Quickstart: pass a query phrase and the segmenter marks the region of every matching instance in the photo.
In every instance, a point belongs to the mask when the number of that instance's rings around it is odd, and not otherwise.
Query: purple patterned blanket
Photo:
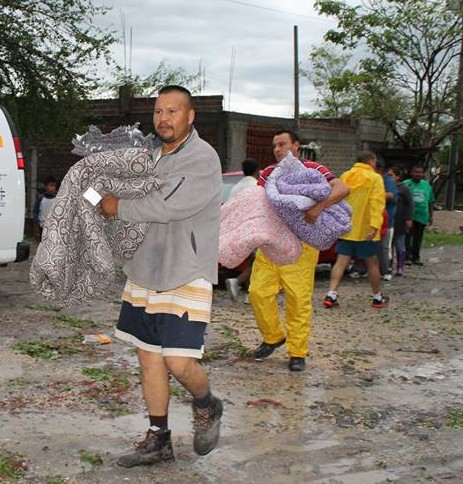
[[[284,222],[289,226],[299,239],[320,250],[325,250],[331,247],[341,235],[351,230],[351,208],[344,200],[325,209],[313,224],[307,223],[304,219],[304,213],[319,201],[326,199],[331,191],[331,187],[322,174],[314,169],[305,167],[302,162],[289,153],[286,157],[280,161],[267,180],[265,189],[267,197],[274,209]]]
[[[154,174],[154,162],[149,151],[142,148],[125,148],[117,150],[91,154],[83,158],[70,168],[61,185],[53,206],[45,222],[42,241],[39,245],[30,270],[30,282],[37,292],[46,298],[64,305],[70,305],[82,302],[103,293],[113,282],[115,275],[115,259],[127,259],[131,257],[142,241],[149,224],[136,224],[122,221],[117,219],[105,220],[91,203],[82,196],[90,186],[102,196],[113,194],[121,198],[139,198],[160,184]]]

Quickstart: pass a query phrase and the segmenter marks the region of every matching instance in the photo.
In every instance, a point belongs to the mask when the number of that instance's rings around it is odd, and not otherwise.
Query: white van
[[[29,256],[29,244],[23,242],[25,221],[25,186],[24,161],[18,137],[11,118],[5,108],[0,105],[0,264],[27,260]]]

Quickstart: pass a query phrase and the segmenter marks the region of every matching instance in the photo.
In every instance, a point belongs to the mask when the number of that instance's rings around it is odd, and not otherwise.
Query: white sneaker
[[[392,279],[392,275],[390,274],[384,274],[382,277],[384,281],[391,281]]]
[[[247,304],[248,305],[250,304],[249,295],[250,294],[246,293],[243,300],[243,304]]]
[[[240,288],[239,286],[236,278],[230,278],[225,280],[225,285],[228,292],[230,298],[233,302],[237,302],[238,295]]]

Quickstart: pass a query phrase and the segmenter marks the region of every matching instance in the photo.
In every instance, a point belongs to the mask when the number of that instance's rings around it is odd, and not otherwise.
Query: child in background
[[[34,204],[33,215],[34,220],[38,227],[39,231],[38,242],[40,242],[42,238],[43,227],[47,216],[55,200],[57,192],[57,183],[56,179],[52,177],[48,177],[44,183],[44,189],[42,193],[38,194]]]

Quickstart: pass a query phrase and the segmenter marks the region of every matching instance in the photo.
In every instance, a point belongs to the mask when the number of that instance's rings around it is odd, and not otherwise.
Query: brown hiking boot
[[[127,468],[143,465],[150,465],[162,462],[175,460],[171,441],[171,431],[166,429],[154,431],[149,429],[146,435],[145,440],[135,444],[136,451],[133,453],[121,456],[117,461],[117,465]]]
[[[206,408],[196,408],[193,403],[194,427],[194,443],[193,443],[195,452],[200,455],[207,455],[217,444],[219,439],[221,418],[223,411],[223,405],[220,399],[212,396],[211,405]]]

